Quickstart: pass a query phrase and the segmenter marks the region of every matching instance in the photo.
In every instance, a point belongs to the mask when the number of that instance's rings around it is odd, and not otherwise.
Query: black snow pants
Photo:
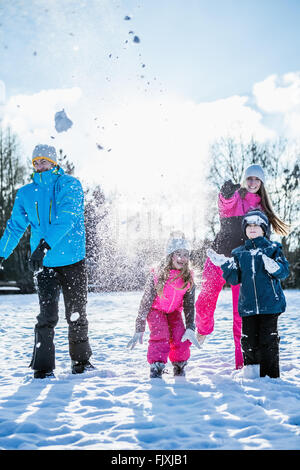
[[[278,330],[277,325],[279,314],[259,314],[242,318],[242,334],[241,343],[244,361],[244,365],[256,364],[260,364],[260,376],[263,377],[268,376],[271,378],[276,378],[280,376],[279,363],[279,343],[280,339],[278,335]]]
[[[52,268],[44,267],[42,271],[37,274],[37,282],[40,310],[35,327],[35,340],[32,360],[30,366],[35,370],[49,371],[55,369],[55,360],[54,329],[58,321],[58,308],[60,293],[62,289],[65,309],[65,314],[68,325],[69,354],[72,360],[81,362],[88,360],[92,353],[89,343],[88,336],[88,323],[86,314],[87,294],[87,280],[85,264],[85,259],[74,264],[65,266]]]

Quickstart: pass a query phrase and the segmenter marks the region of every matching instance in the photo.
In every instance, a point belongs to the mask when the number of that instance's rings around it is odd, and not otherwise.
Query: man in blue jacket
[[[18,190],[12,213],[0,242],[0,264],[11,255],[29,224],[31,228],[31,256],[28,267],[34,272],[37,282],[40,310],[35,328],[35,340],[32,360],[30,366],[34,371],[34,378],[52,377],[55,364],[54,329],[58,321],[58,305],[61,288],[63,292],[66,318],[69,326],[69,350],[71,361],[72,373],[81,373],[94,367],[88,362],[92,353],[88,338],[88,323],[86,314],[87,292],[87,280],[85,262],[84,196],[81,184],[77,179],[64,173],[57,163],[56,148],[46,145],[37,145],[33,152],[32,160],[34,168],[33,181]]]

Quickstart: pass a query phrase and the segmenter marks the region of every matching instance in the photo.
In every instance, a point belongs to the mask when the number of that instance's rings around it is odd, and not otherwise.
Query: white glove
[[[198,342],[200,345],[201,346],[202,346],[206,338],[206,335],[203,335],[198,332],[197,331],[197,335],[196,335]]]
[[[276,261],[264,254],[263,253],[262,257],[264,264],[266,270],[271,274],[277,271],[280,267]]]
[[[143,342],[143,332],[136,332],[133,336],[131,340],[128,342],[127,347],[128,349],[129,347],[132,350],[136,345],[138,341],[141,345]]]
[[[214,265],[219,266],[223,265],[225,262],[229,260],[229,258],[222,254],[220,254],[216,253],[213,249],[207,249],[206,254],[207,252],[207,255],[211,260]]]
[[[182,337],[181,342],[188,340],[193,343],[196,347],[200,349],[201,347],[195,335],[195,333],[192,329],[188,328],[185,332],[183,336]]]

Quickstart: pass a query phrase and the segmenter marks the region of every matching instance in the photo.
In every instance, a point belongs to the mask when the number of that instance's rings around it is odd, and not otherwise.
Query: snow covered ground
[[[279,320],[281,363],[281,379],[259,378],[251,379],[243,377],[243,371],[235,371],[232,332],[231,291],[223,291],[219,299],[215,319],[215,330],[200,351],[193,347],[186,378],[173,378],[170,367],[162,379],[149,379],[149,369],[146,359],[147,330],[143,346],[139,345],[131,352],[125,347],[132,334],[141,292],[90,294],[88,306],[93,362],[97,369],[84,375],[71,375],[67,343],[67,330],[62,302],[60,320],[56,330],[56,348],[57,366],[54,379],[34,380],[28,365],[31,359],[34,323],[38,310],[37,295],[9,295],[0,297],[0,450],[16,449],[143,450],[181,450],[192,449],[215,450],[243,449],[258,450],[300,449],[300,291],[286,291],[288,310]]]

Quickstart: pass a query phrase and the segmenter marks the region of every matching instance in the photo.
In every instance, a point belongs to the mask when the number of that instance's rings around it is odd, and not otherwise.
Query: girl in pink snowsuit
[[[281,234],[285,234],[289,231],[287,225],[278,218],[274,213],[264,186],[265,178],[263,170],[259,165],[250,165],[245,171],[243,180],[244,184],[243,188],[238,184],[233,184],[231,180],[225,182],[220,191],[218,202],[220,221],[220,231],[217,235],[213,243],[212,248],[218,253],[230,257],[233,249],[245,243],[244,236],[241,227],[241,222],[243,217],[249,210],[258,209],[266,213],[276,233]],[[200,343],[203,343],[205,336],[211,334],[214,328],[214,314],[219,294],[226,281],[223,279],[221,267],[214,265],[208,257],[204,266],[202,277],[202,288],[199,294],[196,304],[196,319],[197,337]],[[231,286],[232,292],[233,314],[233,333],[235,348],[235,365],[237,369],[243,367],[243,357],[241,347],[241,318],[238,313],[238,301],[240,285]]]
[[[147,358],[150,365],[150,378],[161,377],[164,368],[169,358],[174,368],[174,375],[184,375],[184,368],[190,356],[190,346],[192,342],[199,348],[199,345],[195,336],[194,315],[195,288],[192,274],[189,268],[189,249],[187,241],[181,235],[180,239],[175,233],[176,238],[170,238],[167,247],[167,258],[163,262],[158,273],[152,270],[147,280],[136,321],[136,329],[133,337],[127,345],[132,349],[138,341],[142,344],[142,337],[145,330],[145,324],[147,319],[150,332],[148,347]],[[185,326],[182,317],[182,309],[185,316]]]

